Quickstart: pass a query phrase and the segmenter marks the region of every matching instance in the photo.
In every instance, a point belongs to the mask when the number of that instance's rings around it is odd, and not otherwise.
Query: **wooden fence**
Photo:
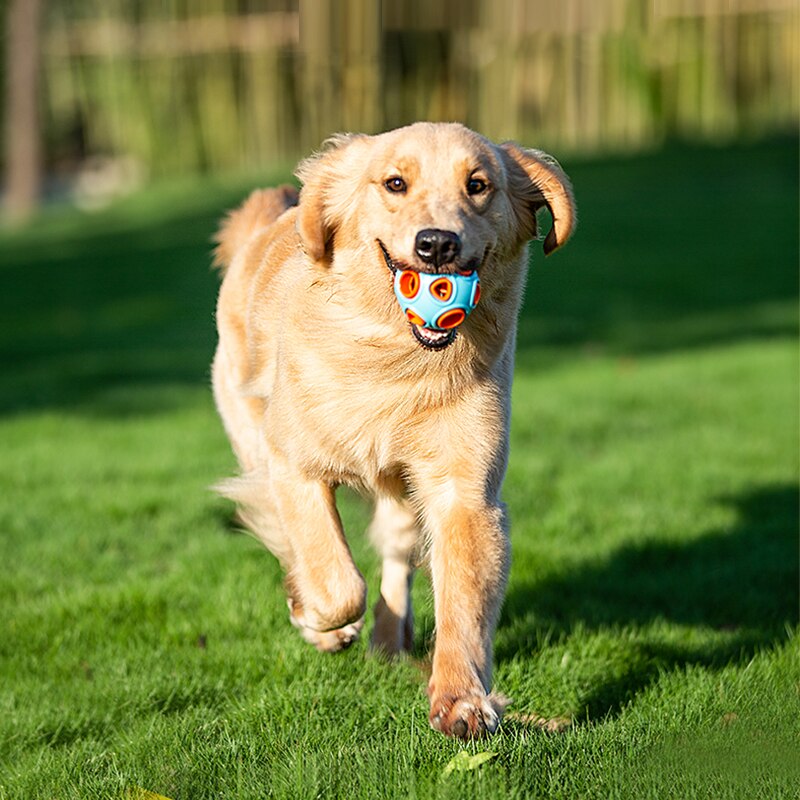
[[[44,34],[43,99],[48,159],[65,168],[88,153],[132,155],[153,174],[250,169],[291,161],[337,130],[379,131],[419,119],[458,119],[496,139],[510,138],[560,151],[605,151],[646,147],[672,136],[719,140],[796,128],[800,113],[800,13],[794,0],[492,0],[92,0],[50,1]]]

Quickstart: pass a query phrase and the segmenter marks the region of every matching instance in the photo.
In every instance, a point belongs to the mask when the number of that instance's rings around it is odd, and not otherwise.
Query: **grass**
[[[429,731],[424,693],[425,658],[434,623],[426,579],[414,587],[419,620],[415,658],[391,665],[369,656],[363,643],[336,657],[318,656],[289,627],[276,564],[255,542],[230,526],[230,508],[205,488],[234,465],[207,387],[216,281],[206,264],[213,219],[246,187],[197,185],[151,191],[90,218],[62,210],[0,240],[3,378],[0,395],[0,798],[145,798],[139,788],[174,798],[348,797],[796,798],[800,739],[800,649],[798,645],[797,262],[797,147],[793,140],[718,149],[675,148],[632,160],[569,165],[581,206],[581,230],[567,250],[544,263],[536,251],[521,329],[507,499],[512,515],[514,564],[496,643],[496,685],[515,700],[502,732],[488,742],[463,745]],[[369,515],[361,501],[342,491],[343,517],[374,598],[378,564],[361,536]],[[445,773],[445,766],[460,751],[497,753],[477,769]],[[573,720],[560,735],[539,731],[534,715]]]

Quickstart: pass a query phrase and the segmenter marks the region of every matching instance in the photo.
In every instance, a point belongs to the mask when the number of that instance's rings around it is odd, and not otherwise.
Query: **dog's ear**
[[[508,174],[509,192],[524,240],[535,238],[537,234],[536,214],[539,209],[546,206],[552,216],[553,224],[544,241],[543,250],[548,255],[566,242],[573,232],[577,222],[577,211],[570,181],[557,161],[551,156],[541,151],[523,148],[512,142],[505,142],[501,146]]]
[[[336,228],[340,225],[350,199],[354,182],[351,170],[347,169],[347,156],[354,143],[368,137],[358,134],[337,134],[326,141],[321,151],[301,162],[296,169],[296,175],[303,185],[300,194],[296,227],[306,254],[315,262],[321,262],[325,259]]]

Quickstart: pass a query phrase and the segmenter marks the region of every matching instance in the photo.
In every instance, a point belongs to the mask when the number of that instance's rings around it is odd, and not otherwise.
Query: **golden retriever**
[[[242,471],[219,489],[237,502],[242,520],[277,557],[285,570],[290,618],[305,639],[321,650],[336,651],[354,642],[364,622],[367,585],[352,559],[336,508],[335,489],[343,483],[366,492],[376,500],[370,536],[382,558],[380,597],[374,611],[373,647],[390,655],[411,648],[413,633],[409,589],[415,567],[425,559],[432,575],[436,637],[429,688],[431,726],[445,734],[467,739],[495,731],[507,701],[491,692],[492,638],[509,570],[508,517],[500,496],[508,453],[510,396],[517,320],[528,266],[527,242],[537,235],[537,210],[547,206],[554,222],[544,241],[545,254],[564,244],[574,229],[576,212],[569,180],[553,157],[509,143],[497,145],[457,123],[422,123],[378,135],[340,134],[298,166],[301,193],[288,186],[254,192],[220,227],[216,260],[224,272],[217,312],[219,343],[212,369],[215,400]],[[456,331],[431,331],[410,324],[394,297],[392,275],[397,268],[446,273],[477,266],[482,292],[477,308]],[[419,243],[422,231],[434,234],[434,242]]]

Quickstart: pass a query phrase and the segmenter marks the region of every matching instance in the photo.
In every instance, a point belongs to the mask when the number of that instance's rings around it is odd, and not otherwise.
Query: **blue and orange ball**
[[[476,306],[480,298],[480,283],[477,271],[449,274],[433,274],[408,270],[398,270],[394,277],[394,291],[400,305],[408,320],[417,326],[431,330],[442,331],[452,330],[462,324],[466,318]]]

